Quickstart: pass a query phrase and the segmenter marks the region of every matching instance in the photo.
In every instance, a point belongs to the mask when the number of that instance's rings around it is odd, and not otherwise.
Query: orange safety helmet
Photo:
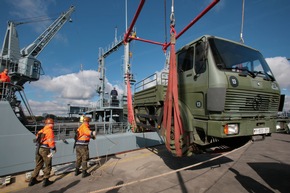
[[[91,118],[89,117],[84,117],[83,120],[83,122],[90,122],[91,120]]]
[[[54,124],[54,120],[52,118],[48,118],[45,120],[45,124]]]

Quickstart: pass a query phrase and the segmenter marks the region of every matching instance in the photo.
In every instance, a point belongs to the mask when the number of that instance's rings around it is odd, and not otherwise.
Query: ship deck
[[[42,183],[29,187],[25,179],[25,174],[20,174],[12,177],[12,183],[2,187],[0,192],[15,192],[19,193],[38,192],[49,192],[53,193],[68,192],[122,192],[131,193],[164,192],[168,193],[204,192],[210,193],[221,192],[289,192],[290,188],[289,180],[290,178],[290,134],[274,133],[271,137],[267,137],[264,141],[251,142],[240,148],[232,151],[228,151],[221,149],[216,149],[212,154],[201,154],[189,157],[178,158],[170,155],[163,144],[161,145],[103,157],[94,160],[96,164],[90,167],[91,176],[82,179],[80,175],[74,177],[73,164],[63,165],[61,170],[50,178],[56,182],[49,186],[42,189]]]

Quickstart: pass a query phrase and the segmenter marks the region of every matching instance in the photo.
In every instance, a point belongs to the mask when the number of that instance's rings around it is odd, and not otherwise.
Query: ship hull
[[[20,121],[7,101],[0,101],[0,153],[1,157],[0,162],[0,176],[13,174],[31,170],[35,167],[35,145],[33,142],[35,135],[28,130]],[[156,132],[136,133],[126,132],[122,133],[103,135],[97,135],[96,140],[91,140],[89,147],[90,151],[90,156],[91,158],[113,154],[137,149],[147,147],[163,144],[164,142],[162,137]],[[71,138],[56,141],[57,151],[53,158],[53,165],[57,165],[72,162],[76,159],[73,149],[74,140],[75,139]]]

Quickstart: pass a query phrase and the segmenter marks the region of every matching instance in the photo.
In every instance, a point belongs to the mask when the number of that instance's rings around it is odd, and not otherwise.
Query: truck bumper
[[[276,132],[276,120],[274,119],[260,120],[255,120],[243,119],[243,120],[223,121],[208,121],[207,134],[210,136],[222,138],[234,137],[243,136],[265,135]],[[238,126],[238,133],[236,134],[225,134],[224,129],[224,127],[228,124],[237,124]]]

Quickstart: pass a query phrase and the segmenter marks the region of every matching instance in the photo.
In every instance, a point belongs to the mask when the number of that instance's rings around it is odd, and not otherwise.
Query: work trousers
[[[45,168],[43,169],[44,177],[44,178],[48,178],[50,177],[50,173],[52,168],[52,157],[48,157],[48,156],[50,153],[50,149],[48,148],[39,148],[38,154],[37,152],[36,155],[36,159],[35,157],[36,166],[31,177],[34,178],[36,178],[41,170],[43,167],[45,163]]]
[[[76,145],[76,168],[79,169],[82,165],[82,171],[87,170],[87,162],[89,159],[89,150],[88,145]]]
[[[2,82],[1,84],[0,82],[0,99],[2,99],[6,98],[6,95],[7,91],[6,93],[7,86],[8,85]]]

